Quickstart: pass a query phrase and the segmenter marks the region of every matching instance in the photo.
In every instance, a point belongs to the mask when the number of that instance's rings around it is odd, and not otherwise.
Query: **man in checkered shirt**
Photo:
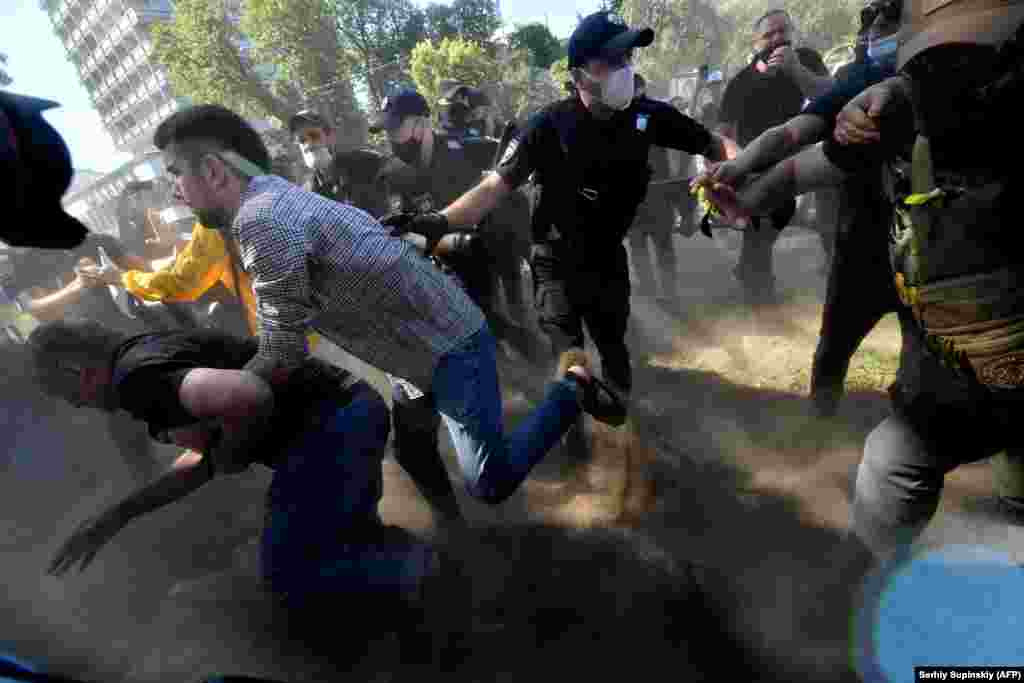
[[[216,105],[201,105],[175,113],[158,127],[153,142],[163,152],[165,167],[174,180],[176,196],[192,208],[200,222],[223,231],[237,264],[252,277],[260,325],[259,352],[245,368],[275,386],[308,356],[304,332],[311,326],[352,355],[431,394],[449,429],[470,494],[493,505],[505,501],[584,410],[609,424],[622,424],[626,408],[590,373],[586,356],[577,350],[562,355],[559,374],[539,407],[509,435],[504,434],[501,396],[495,362],[495,340],[481,312],[453,279],[436,269],[412,244],[395,236],[364,211],[316,195],[266,172],[257,164],[268,157],[258,134],[238,115]],[[223,453],[240,452],[237,447],[220,449]],[[232,462],[215,463],[230,471]]]

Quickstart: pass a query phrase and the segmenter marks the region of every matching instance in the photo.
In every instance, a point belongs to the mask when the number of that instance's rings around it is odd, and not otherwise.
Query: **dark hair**
[[[113,354],[128,336],[90,320],[60,320],[41,324],[29,336],[26,343],[31,353],[33,368],[38,379],[44,384],[47,377],[59,370],[61,364],[72,364],[79,367],[106,367],[112,364]]]
[[[191,161],[195,163],[201,154],[216,151],[213,147],[222,150],[230,150],[264,170],[270,169],[270,156],[265,144],[254,128],[239,115],[219,105],[198,105],[174,113],[158,126],[154,134],[154,146],[163,151],[171,144],[180,145],[186,148]]]
[[[752,29],[757,30],[764,21],[771,16],[780,15],[784,16],[788,24],[791,28],[794,27],[794,23],[790,14],[785,9],[777,8],[768,11],[755,21]]]

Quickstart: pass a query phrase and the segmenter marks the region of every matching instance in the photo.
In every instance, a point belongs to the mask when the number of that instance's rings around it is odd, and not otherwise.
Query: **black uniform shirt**
[[[440,211],[481,182],[483,172],[490,168],[499,141],[488,138],[473,138],[463,139],[435,132],[430,166],[426,168],[416,168],[396,162],[391,163],[381,177],[388,185],[391,193],[400,197],[401,209],[419,212]]]
[[[545,214],[549,207],[557,207],[551,223],[602,249],[621,241],[632,222],[637,207],[646,194],[649,177],[648,154],[652,145],[685,151],[691,154],[707,154],[714,138],[704,126],[665,103],[649,99],[634,99],[628,107],[605,122],[595,118],[576,96],[548,106],[533,116],[518,137],[510,143],[496,170],[510,186],[518,187],[535,172],[542,196],[536,211]],[[597,200],[578,199],[581,188]],[[543,239],[537,234],[538,219],[535,213],[534,240]]]
[[[575,164],[597,161],[614,161],[620,159],[646,159],[651,145],[681,150],[693,154],[706,154],[712,141],[711,134],[704,126],[667,104],[651,99],[635,99],[626,110],[617,113],[608,121],[596,120],[577,98],[573,97],[550,105],[530,118],[526,126],[509,145],[500,161],[497,171],[510,186],[518,187],[536,171],[542,175],[557,175],[565,171],[565,161],[554,121],[555,115],[570,112],[576,117],[568,148],[569,155]]]

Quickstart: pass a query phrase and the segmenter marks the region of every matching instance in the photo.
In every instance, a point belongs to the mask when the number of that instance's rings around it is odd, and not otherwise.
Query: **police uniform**
[[[1024,270],[1019,250],[1019,211],[1016,204],[1024,187],[1020,165],[1021,137],[1012,133],[1014,111],[1024,91],[1024,2],[949,3],[926,14],[919,0],[907,2],[904,26],[918,29],[900,48],[899,62],[912,92],[912,105],[883,112],[880,144],[825,147],[830,161],[849,172],[862,172],[881,162],[887,195],[894,209],[890,246],[894,282],[905,306],[900,313],[903,344],[897,381],[890,390],[894,413],[869,435],[858,474],[853,509],[854,530],[875,551],[885,556],[909,543],[927,524],[937,508],[945,474],[960,465],[1005,451],[1010,459],[1024,458],[1024,441],[1018,424],[1024,413]],[[999,154],[990,154],[985,131],[1011,131]]]
[[[625,336],[630,310],[629,268],[623,240],[647,194],[651,171],[648,160],[652,145],[704,155],[714,140],[708,130],[669,105],[649,99],[634,99],[629,106],[606,121],[596,119],[576,96],[552,104],[535,115],[505,152],[497,171],[509,186],[518,187],[534,174],[536,202],[531,223],[535,301],[541,327],[551,338],[557,351],[584,345],[584,323],[601,355],[605,377],[627,393],[631,389],[632,376]]]
[[[336,201],[350,204],[378,218],[384,216],[390,209],[387,192],[380,180],[380,175],[385,167],[387,160],[383,155],[371,150],[358,149],[334,154],[328,172],[314,171],[304,185],[305,189]]]

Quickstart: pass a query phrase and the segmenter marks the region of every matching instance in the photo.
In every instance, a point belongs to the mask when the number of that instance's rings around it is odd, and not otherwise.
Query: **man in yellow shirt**
[[[146,301],[175,302],[193,302],[208,292],[219,282],[231,293],[239,297],[244,310],[249,334],[255,335],[258,329],[258,323],[255,298],[249,278],[241,267],[233,267],[223,238],[217,230],[206,227],[196,221],[190,239],[171,264],[155,271],[133,270],[123,270],[115,266],[102,271],[87,271],[83,274],[88,277],[94,277],[104,283],[122,287],[135,296]],[[311,350],[317,345],[318,336],[311,333],[308,338]],[[240,289],[235,286],[235,276],[242,285]]]

